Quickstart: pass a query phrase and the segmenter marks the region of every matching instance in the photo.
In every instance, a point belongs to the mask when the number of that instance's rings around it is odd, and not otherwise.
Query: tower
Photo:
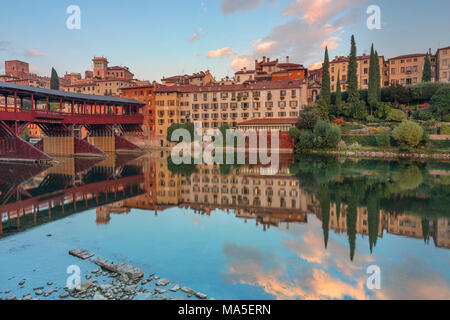
[[[105,79],[107,74],[108,62],[108,61],[106,58],[102,57],[94,57],[93,61],[94,69],[94,74],[93,76],[101,79]]]

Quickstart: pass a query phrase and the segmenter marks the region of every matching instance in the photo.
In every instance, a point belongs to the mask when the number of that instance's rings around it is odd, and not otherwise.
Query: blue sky
[[[112,65],[127,65],[138,78],[159,81],[161,77],[210,69],[218,79],[228,75],[232,76],[235,70],[245,66],[252,67],[254,59],[265,55],[275,59],[291,55],[291,61],[308,66],[322,59],[324,45],[329,44],[331,57],[349,54],[349,38],[353,32],[357,38],[358,54],[368,53],[372,41],[381,55],[388,57],[409,53],[425,52],[430,47],[434,53],[437,48],[450,45],[450,2],[446,0],[380,0],[376,1],[358,0],[188,0],[138,0],[131,2],[116,0],[72,0],[68,1],[44,0],[37,1],[21,0],[2,0],[2,17],[0,21],[0,60],[17,59],[29,62],[34,72],[48,75],[53,65],[62,76],[65,72],[83,72],[92,68],[92,56],[106,56]],[[366,26],[366,8],[374,3],[381,8],[382,30],[368,30]],[[70,30],[66,28],[67,13],[66,8],[73,3],[81,8],[81,30]],[[4,70],[1,64],[0,73]]]

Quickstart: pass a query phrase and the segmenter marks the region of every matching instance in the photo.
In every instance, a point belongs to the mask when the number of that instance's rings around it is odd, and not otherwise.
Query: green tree
[[[417,122],[407,120],[404,121],[398,126],[393,130],[393,137],[399,142],[407,145],[413,147],[417,146],[422,140],[424,132],[421,126],[416,123]]]
[[[450,110],[450,87],[444,87],[440,89],[432,96],[431,103],[443,117],[449,114]]]
[[[50,88],[54,90],[59,90],[59,78],[57,73],[55,69],[53,67],[51,71]]]
[[[336,116],[340,116],[342,111],[342,96],[341,87],[340,74],[338,71],[337,86],[336,90],[335,109],[335,114]]]
[[[372,43],[370,58],[369,72],[368,93],[368,102],[371,108],[371,110],[375,107],[378,101],[378,88],[377,84],[376,65],[376,60],[374,48]]]
[[[301,134],[298,141],[295,145],[295,150],[301,151],[304,150],[312,149],[314,146],[314,137],[313,133],[309,130],[306,130],[301,133]]]
[[[324,58],[323,69],[322,82],[320,95],[320,99],[322,102],[324,107],[330,107],[331,101],[330,77],[330,73],[329,68],[330,67],[329,60],[328,50],[326,46],[325,52],[325,56]]]
[[[290,137],[294,139],[294,141],[297,141],[299,138],[301,134],[301,132],[298,128],[294,127],[289,129],[289,133]]]
[[[388,148],[390,145],[390,137],[388,131],[385,129],[384,129],[380,131],[380,132],[376,137],[377,145],[382,148]]]
[[[424,65],[422,80],[422,82],[430,82],[431,80],[431,65],[429,56],[428,52],[427,52]]]
[[[387,115],[387,120],[390,121],[395,121],[400,122],[406,120],[406,116],[405,112],[399,109],[392,109]]]
[[[341,133],[340,128],[334,125],[327,121],[321,120],[315,125],[313,133],[314,133],[314,146],[320,148],[333,148],[337,147],[341,138]]]
[[[347,101],[351,103],[357,102],[360,98],[360,95],[358,91],[357,65],[357,52],[355,39],[353,34],[351,40],[351,47],[349,59],[347,79],[347,91],[348,97]]]
[[[377,51],[375,51],[375,72],[376,76],[377,94],[377,100],[378,102],[381,101],[381,78],[380,65],[379,56]]]
[[[298,121],[296,125],[298,129],[302,130],[304,129],[308,129],[312,130],[320,118],[320,115],[318,110],[316,106],[311,105],[309,105],[299,112],[299,117]]]

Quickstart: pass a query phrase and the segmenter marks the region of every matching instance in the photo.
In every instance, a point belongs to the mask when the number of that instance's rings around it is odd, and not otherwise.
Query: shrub
[[[379,118],[386,118],[389,113],[392,109],[392,104],[389,102],[381,102],[376,105],[376,113]]]
[[[344,119],[341,117],[337,118],[336,117],[333,121],[333,125],[334,124],[340,127],[345,123]]]
[[[320,118],[320,114],[318,109],[314,106],[309,105],[304,108],[299,114],[299,119],[296,125],[298,129],[313,129],[317,122]]]
[[[450,86],[448,87],[444,87],[438,90],[433,96],[431,100],[431,104],[435,107],[440,114],[444,115],[444,116],[449,114],[450,110]]]
[[[393,137],[397,140],[399,144],[405,144],[408,146],[413,147],[418,146],[422,139],[424,132],[421,126],[420,126],[415,122],[406,120],[408,121],[403,121],[400,125],[393,130]]]
[[[442,121],[446,122],[450,122],[450,114],[446,114],[448,115],[444,115],[442,118]]]
[[[333,125],[329,122],[325,121],[319,121],[314,128],[314,146],[321,148],[336,148],[341,138],[341,132],[338,126]]]
[[[422,111],[420,110],[413,113],[413,118],[417,120],[421,120],[424,121],[431,120],[433,115],[432,114],[430,111]]]
[[[294,127],[289,129],[289,135],[295,140],[293,141],[297,141],[299,138],[301,134],[301,132],[298,128]]]
[[[395,121],[400,122],[404,120],[406,120],[406,113],[399,109],[392,109],[387,116],[387,120],[391,121]]]
[[[403,104],[408,104],[412,101],[411,100],[409,89],[399,84],[395,84],[388,87],[383,90],[382,91],[382,100],[387,102],[391,102]]]
[[[302,132],[299,138],[299,139],[295,145],[295,149],[297,150],[301,150],[312,149],[314,146],[314,136],[311,131],[307,130],[306,130]]]
[[[390,137],[388,131],[385,129],[381,130],[380,129],[380,133],[376,136],[376,141],[378,146],[384,148],[390,147]]]
[[[450,148],[450,139],[445,139],[447,140],[431,140],[430,142],[435,148],[449,150]]]
[[[426,102],[430,101],[434,94],[440,89],[444,87],[450,87],[450,84],[445,83],[441,82],[426,82],[424,83],[418,83],[411,86],[409,88],[411,99],[417,102]]]
[[[190,122],[182,124],[176,123],[174,123],[169,126],[167,130],[167,135],[166,139],[169,141],[172,141],[172,135],[175,130],[179,129],[183,129],[187,130],[190,134],[191,140],[193,139],[194,133],[194,124]]]
[[[362,146],[367,146],[376,147],[377,145],[376,135],[365,134],[363,135],[344,135],[343,134],[342,139],[347,145],[351,145],[352,144],[357,143]]]
[[[361,100],[358,101],[353,103],[352,106],[352,114],[354,119],[360,120],[364,120],[366,119],[368,115],[366,107],[365,102]]]
[[[378,120],[375,116],[371,115],[369,115],[368,117],[367,115],[366,121],[370,123],[374,123],[378,121]]]
[[[441,129],[440,131],[441,135],[450,135],[450,125],[442,124]]]

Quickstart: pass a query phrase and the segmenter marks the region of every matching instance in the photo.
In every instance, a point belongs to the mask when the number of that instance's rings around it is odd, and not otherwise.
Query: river
[[[20,298],[28,292],[34,296],[33,289],[51,282],[61,290],[66,284],[68,266],[75,265],[80,268],[83,279],[96,267],[89,260],[81,260],[68,254],[70,249],[81,248],[112,260],[126,263],[142,269],[146,275],[154,273],[175,283],[192,288],[216,299],[450,299],[450,162],[428,162],[342,159],[323,157],[283,155],[276,175],[261,175],[261,165],[195,165],[174,166],[167,158],[167,152],[154,152],[138,157],[127,155],[111,155],[105,160],[61,158],[59,164],[51,167],[25,164],[1,164],[0,169],[0,211],[2,219],[0,245],[0,297],[15,295]],[[54,294],[40,299],[58,299],[58,294]],[[179,294],[176,298],[197,299]]]

